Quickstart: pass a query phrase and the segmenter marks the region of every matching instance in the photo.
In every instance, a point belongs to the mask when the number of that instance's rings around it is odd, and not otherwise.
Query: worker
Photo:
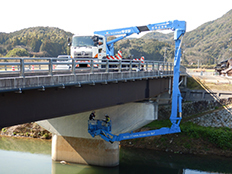
[[[90,120],[94,120],[95,118],[95,111],[94,111],[90,114],[89,119]]]
[[[105,117],[106,118],[102,120],[105,122],[105,126],[108,126],[109,121],[110,123],[110,118],[106,113]]]

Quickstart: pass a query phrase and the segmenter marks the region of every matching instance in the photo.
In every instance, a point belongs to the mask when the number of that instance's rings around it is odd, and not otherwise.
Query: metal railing
[[[106,73],[113,72],[117,72],[146,71],[156,71],[161,75],[164,71],[166,75],[167,74],[172,74],[173,70],[173,63],[147,60],[143,61],[138,61],[127,59],[118,60],[98,59],[89,59],[85,58],[69,59],[57,58],[45,57],[40,58],[0,58],[0,75],[4,76],[17,75],[22,77],[27,76],[31,76],[41,74],[46,74],[52,76],[55,74],[64,74],[91,73],[95,73],[102,72]]]

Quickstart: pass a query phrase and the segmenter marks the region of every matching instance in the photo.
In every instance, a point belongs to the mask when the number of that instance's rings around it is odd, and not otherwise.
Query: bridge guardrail
[[[48,58],[45,57],[41,58],[0,58],[0,93],[3,92],[15,91],[20,93],[23,90],[37,89],[42,90],[46,88],[51,88],[56,87],[61,88],[65,88],[65,86],[75,86],[79,87],[86,84],[95,85],[93,84],[99,83],[106,84],[111,82],[116,83],[120,81],[132,81],[145,79],[156,78],[168,77],[173,75],[173,63],[166,62],[152,61],[148,60],[143,62],[131,60],[111,60],[83,59],[65,59],[65,61],[60,61],[63,59],[52,58]],[[185,69],[180,70],[182,75],[186,74]],[[65,68],[58,69],[63,64]],[[85,65],[86,67],[82,69],[81,65]],[[77,69],[77,64],[79,66]]]
[[[75,59],[66,59],[46,57],[40,58],[0,58],[0,74],[10,75],[11,74],[17,74],[22,77],[28,75],[32,76],[34,75],[38,75],[38,72],[49,75],[58,74],[68,73],[73,74],[80,73],[80,71],[84,71],[86,73],[106,72],[106,73],[114,71],[114,72],[131,71],[157,71],[161,73],[164,71],[169,72],[169,74],[172,74],[173,68],[173,63],[147,60],[143,61],[137,61],[128,59],[116,60],[111,60],[105,59],[101,60],[97,59],[85,59],[87,58],[79,59],[81,58]],[[66,65],[60,69],[59,67],[60,65]],[[83,66],[87,66],[84,69]],[[66,66],[68,68],[63,68]]]

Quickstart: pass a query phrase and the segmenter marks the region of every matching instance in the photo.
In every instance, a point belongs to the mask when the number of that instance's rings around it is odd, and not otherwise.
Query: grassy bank
[[[232,129],[225,127],[218,128],[206,127],[200,126],[189,121],[185,121],[183,120],[180,126],[181,130],[181,133],[175,134],[164,135],[152,137],[122,141],[121,144],[122,146],[126,146],[138,148],[143,148],[152,149],[170,152],[176,153],[195,154],[210,154],[226,156],[232,156]],[[151,130],[158,129],[162,127],[170,127],[171,125],[170,120],[156,120],[147,125],[140,130],[139,131]]]
[[[182,122],[180,126],[182,132],[179,134],[182,135],[186,136],[190,139],[201,139],[207,141],[215,146],[224,150],[232,150],[232,129],[226,127],[216,128],[210,127],[206,127],[200,126],[191,122]],[[150,129],[156,129],[170,125],[169,119],[164,121],[155,121],[151,123],[144,127],[148,127]]]

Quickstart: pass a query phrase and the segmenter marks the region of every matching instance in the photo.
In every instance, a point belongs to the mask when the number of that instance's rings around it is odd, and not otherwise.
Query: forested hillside
[[[71,37],[73,34],[69,32],[67,32],[58,28],[50,27],[34,27],[32,28],[22,29],[22,30],[10,33],[0,33],[0,56],[13,57],[21,57],[25,56],[36,57],[51,56],[55,57],[60,54],[67,54],[67,37]]]
[[[171,42],[173,39],[173,32],[167,33],[169,34],[165,34],[158,32],[150,32],[145,35],[141,37],[143,38],[141,39],[156,39],[160,41],[163,41],[171,43]]]
[[[221,17],[213,21],[208,22],[200,26],[194,30],[186,33],[183,40],[182,49],[184,53],[182,57],[185,59],[185,63],[192,64],[197,64],[199,59],[200,64],[214,64],[223,60],[226,60],[232,56],[232,10],[231,10]],[[163,41],[167,43],[171,43],[173,39],[173,33],[168,34],[164,34],[156,32],[152,32],[143,36],[144,39],[151,39],[155,38],[159,40],[159,41]],[[187,22],[188,25],[188,21]]]
[[[184,45],[183,49],[185,50],[185,55],[189,63],[198,61],[199,59],[201,63],[207,64],[211,64],[216,63],[229,58],[232,57],[232,10],[230,10],[230,11],[221,17],[213,21],[208,22],[200,26],[196,29],[190,32],[188,32],[184,38]]]
[[[173,58],[174,54],[174,46],[164,42],[161,42],[155,39],[127,39],[119,41],[115,45],[115,51],[121,50],[123,54],[123,57],[126,57],[133,56],[133,58],[139,58],[143,56],[144,56],[146,60],[152,60],[163,61],[164,59],[165,51],[166,53],[166,58],[168,59]]]

